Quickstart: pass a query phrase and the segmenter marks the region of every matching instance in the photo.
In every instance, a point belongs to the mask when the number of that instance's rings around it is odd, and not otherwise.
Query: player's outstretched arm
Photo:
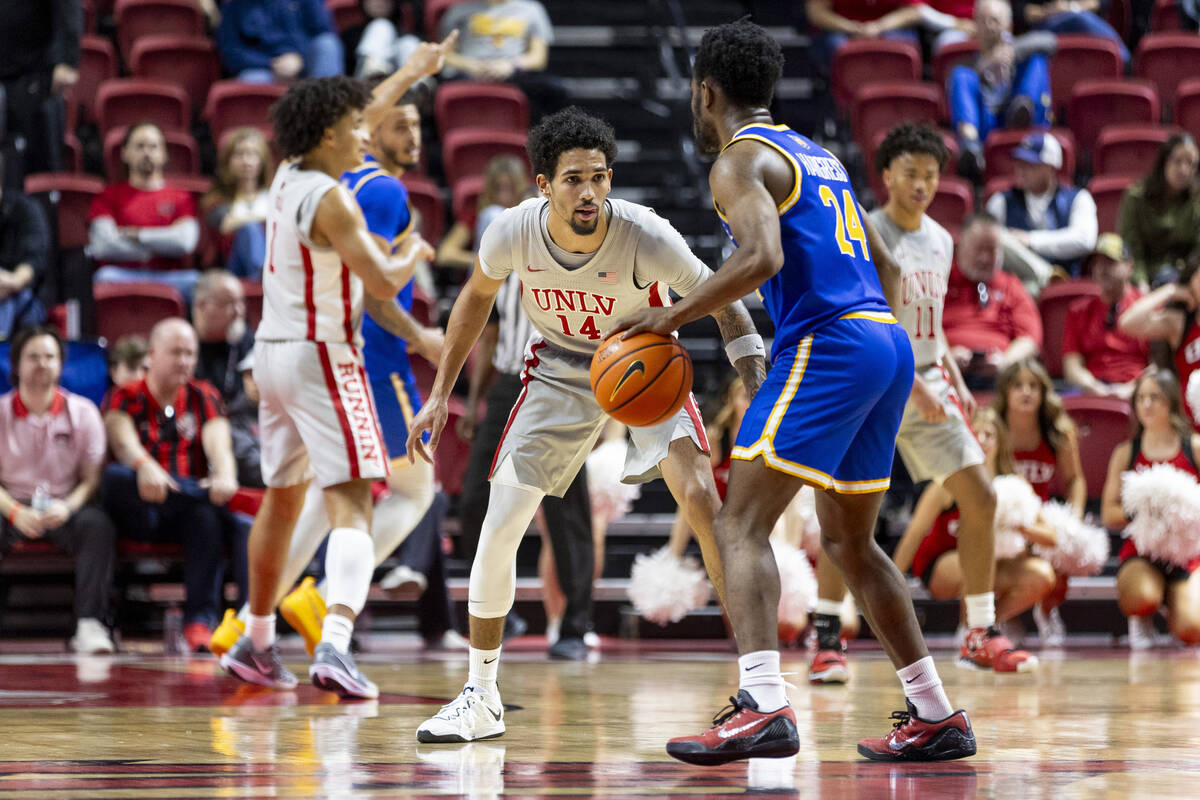
[[[893,258],[886,244],[871,222],[867,214],[860,204],[859,209],[859,217],[866,234],[871,255],[886,299],[890,307],[894,310],[899,307],[901,298],[900,292],[901,272],[899,265]]]
[[[417,454],[432,464],[432,454],[436,449],[448,417],[448,398],[469,353],[486,325],[499,290],[503,283],[484,274],[477,258],[475,268],[455,301],[447,326],[442,356],[430,395],[410,425],[407,446],[410,462],[414,461]],[[430,440],[428,446],[421,440],[424,432],[429,432]]]
[[[318,244],[325,239],[336,250],[343,263],[361,279],[368,294],[381,299],[391,300],[411,276],[411,270],[405,270],[403,264],[393,264],[382,251],[368,229],[360,208],[347,191],[340,185],[326,193],[320,202],[312,224],[312,240]]]
[[[382,300],[368,295],[364,300],[364,308],[373,321],[390,333],[404,340],[408,346],[408,351],[418,355],[436,365],[440,360],[444,339],[441,328],[426,328],[420,324],[394,300]]]
[[[364,110],[364,120],[368,131],[374,131],[383,120],[388,111],[393,108],[407,90],[426,76],[436,75],[444,67],[446,54],[453,51],[459,32],[455,30],[440,42],[422,42],[400,68],[378,84],[372,93],[372,99]]]

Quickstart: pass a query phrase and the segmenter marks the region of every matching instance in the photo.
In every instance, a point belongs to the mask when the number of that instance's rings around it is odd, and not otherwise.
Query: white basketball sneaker
[[[458,743],[499,737],[506,731],[503,719],[504,709],[498,691],[486,692],[468,684],[452,702],[442,707],[440,711],[417,728],[417,740],[423,743]]]

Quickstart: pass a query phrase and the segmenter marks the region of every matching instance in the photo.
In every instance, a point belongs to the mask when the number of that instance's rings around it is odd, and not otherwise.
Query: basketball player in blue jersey
[[[714,204],[737,248],[714,277],[673,307],[645,309],[618,322],[613,330],[668,332],[757,289],[776,329],[768,377],[753,398],[736,439],[725,504],[717,518],[715,532],[726,579],[729,614],[738,645],[740,688],[730,707],[701,735],[670,740],[667,753],[689,763],[712,765],[749,757],[786,757],[799,751],[798,734],[779,668],[776,616],[780,580],[767,535],[802,484],[815,486],[823,542],[897,670],[907,698],[907,710],[891,715],[898,721],[886,736],[862,740],[857,747],[866,758],[882,760],[947,760],[975,754],[977,745],[965,713],[951,707],[919,630],[905,580],[872,538],[880,505],[889,483],[896,436],[913,381],[914,361],[908,337],[892,315],[887,298],[896,298],[898,271],[855,199],[844,167],[822,147],[774,122],[767,110],[783,67],[779,45],[761,28],[745,20],[706,31],[694,64],[691,87],[695,137],[702,152],[719,154],[709,177]]]

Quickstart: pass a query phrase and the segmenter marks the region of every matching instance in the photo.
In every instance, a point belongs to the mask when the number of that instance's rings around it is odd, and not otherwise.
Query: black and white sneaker
[[[343,697],[365,699],[377,699],[379,694],[378,687],[364,676],[357,667],[351,654],[339,652],[332,643],[322,642],[315,647],[314,660],[309,670],[309,675],[313,685],[320,689],[337,693]]]
[[[424,743],[459,743],[502,736],[505,731],[503,719],[504,709],[498,691],[481,692],[468,684],[452,702],[444,706],[432,717],[421,724],[417,730],[417,741]]]
[[[231,648],[220,656],[220,665],[231,675],[249,683],[279,690],[292,690],[298,685],[298,679],[282,662],[277,645],[273,643],[266,651],[255,651],[251,639],[243,634]]]

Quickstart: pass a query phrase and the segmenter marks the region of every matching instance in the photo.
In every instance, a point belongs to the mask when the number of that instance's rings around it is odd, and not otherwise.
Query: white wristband
[[[740,337],[728,343],[725,348],[728,357],[731,364],[735,364],[739,359],[749,356],[756,356],[765,357],[765,350],[763,341],[760,335],[756,333]]]

